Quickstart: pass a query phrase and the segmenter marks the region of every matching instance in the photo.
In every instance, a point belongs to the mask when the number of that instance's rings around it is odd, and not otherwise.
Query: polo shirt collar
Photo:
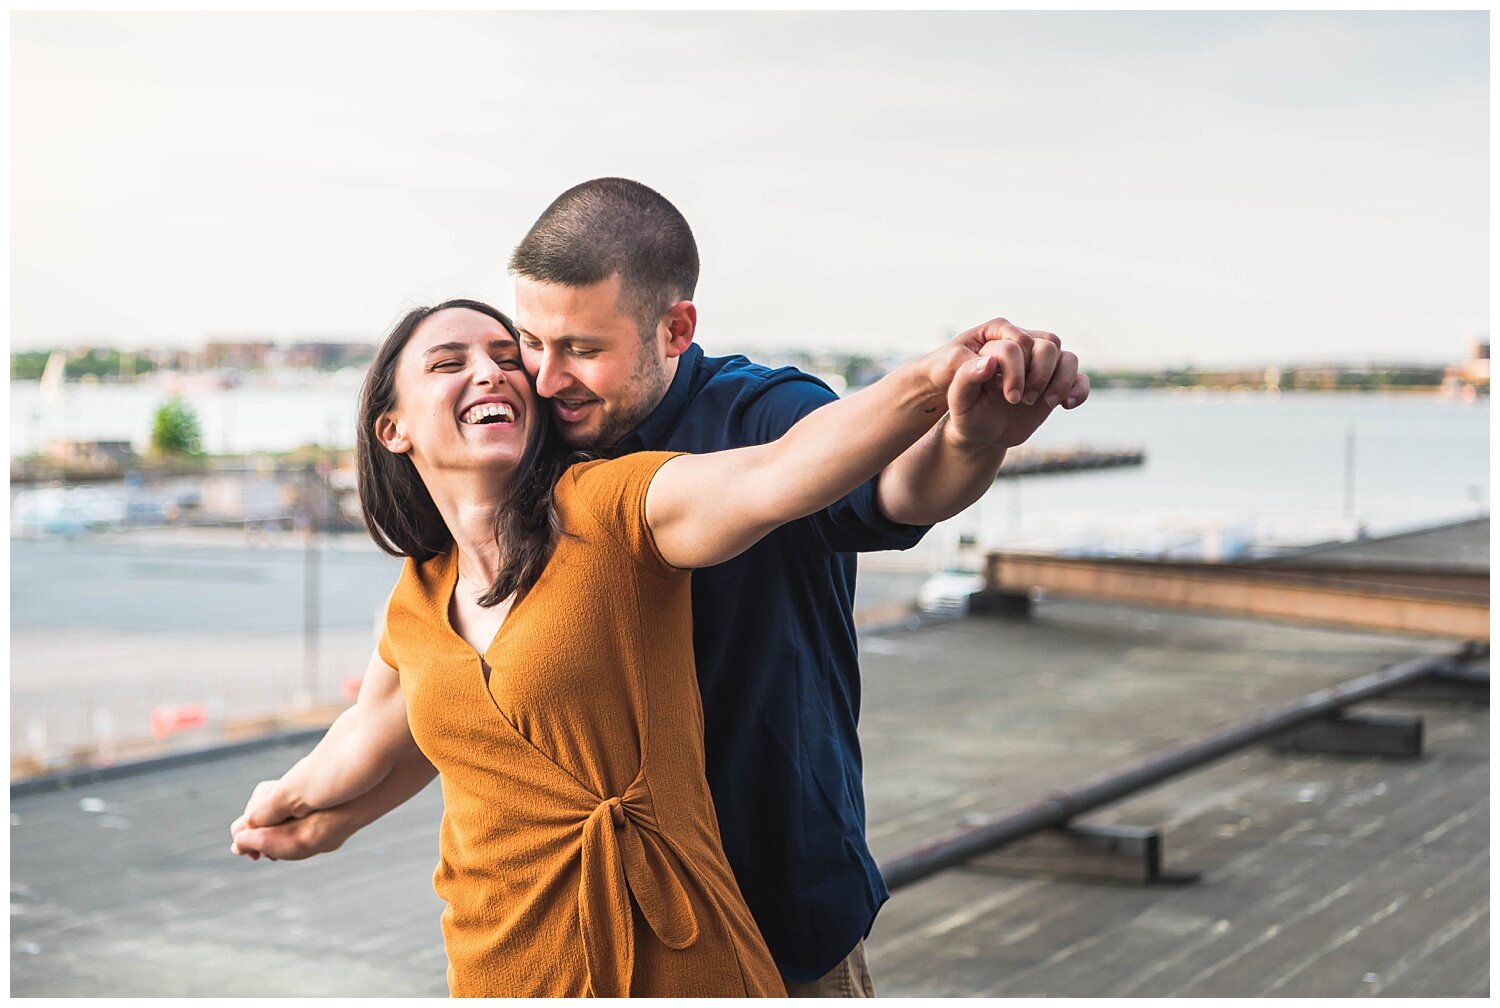
[[[697,344],[693,343],[679,356],[677,369],[666,393],[653,411],[631,432],[623,437],[607,454],[611,457],[617,457],[665,443],[667,437],[676,429],[697,385],[704,354]]]

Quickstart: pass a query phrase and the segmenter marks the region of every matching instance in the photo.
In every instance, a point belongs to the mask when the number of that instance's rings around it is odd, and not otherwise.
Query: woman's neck
[[[458,549],[459,572],[467,582],[480,586],[493,584],[500,571],[500,548],[496,538],[496,522],[507,487],[503,480],[476,474],[478,478],[466,480],[444,481],[438,486],[428,485],[429,491]]]

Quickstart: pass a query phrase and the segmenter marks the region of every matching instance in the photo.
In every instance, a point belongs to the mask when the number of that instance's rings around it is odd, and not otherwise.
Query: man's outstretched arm
[[[916,444],[882,471],[877,481],[876,500],[881,513],[891,521],[911,525],[927,525],[953,517],[978,500],[991,485],[1008,449],[1024,443],[1058,405],[1070,410],[1085,402],[1089,393],[1089,378],[1078,370],[1077,356],[1061,349],[1061,341],[1051,333],[1020,329],[1000,317],[962,334],[955,339],[977,353],[994,356],[1001,362],[995,378],[964,413],[950,412]]]
[[[419,793],[437,776],[436,770],[419,750],[413,750],[393,765],[387,776],[370,790],[345,804],[312,813],[303,818],[289,819],[272,826],[247,828],[244,814],[231,827],[234,853],[246,855],[253,860],[263,855],[272,860],[298,860],[337,850],[353,834]],[[276,782],[263,782],[256,789],[257,793]],[[253,794],[251,804],[257,800]]]

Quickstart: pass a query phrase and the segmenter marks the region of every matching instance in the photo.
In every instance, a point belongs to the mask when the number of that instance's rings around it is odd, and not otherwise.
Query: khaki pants
[[[848,957],[822,978],[809,984],[787,983],[787,992],[790,997],[876,997],[875,991],[868,969],[862,940],[851,952]]]

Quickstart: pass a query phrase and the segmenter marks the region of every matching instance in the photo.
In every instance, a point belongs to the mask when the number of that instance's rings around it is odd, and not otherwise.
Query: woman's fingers
[[[1023,329],[1003,320],[995,321],[971,331],[974,339],[984,339],[977,347],[978,354],[995,357],[1001,363],[997,380],[1007,403],[1033,405],[1042,401],[1053,385],[1058,366],[1066,352],[1061,349],[1061,340],[1053,333]],[[1057,391],[1065,391],[1068,386],[1064,384]]]
[[[1000,384],[1003,396],[1008,403],[1017,404],[1021,402],[1025,394],[1027,370],[1026,353],[1020,343],[1012,339],[997,339],[984,344],[980,352],[982,356],[994,358],[999,363],[999,370],[996,376]]]
[[[252,860],[258,860],[262,854],[251,843],[245,829],[235,830],[235,837],[231,843],[231,854],[245,856]]]
[[[1091,389],[1091,385],[1086,374],[1080,373],[1075,380],[1071,389],[1062,404],[1067,409],[1073,409],[1082,404],[1088,397]]]
[[[1060,405],[1071,393],[1078,377],[1078,357],[1074,354],[1065,351],[1060,354],[1050,379],[1040,396],[1040,401],[1050,408]]]
[[[1023,400],[1026,405],[1032,405],[1041,400],[1052,382],[1063,355],[1058,343],[1052,342],[1057,338],[1051,334],[1031,333],[1033,337],[1030,358],[1028,362]],[[1052,336],[1051,340],[1039,338],[1043,336]],[[1076,355],[1068,355],[1073,357],[1076,371]]]

